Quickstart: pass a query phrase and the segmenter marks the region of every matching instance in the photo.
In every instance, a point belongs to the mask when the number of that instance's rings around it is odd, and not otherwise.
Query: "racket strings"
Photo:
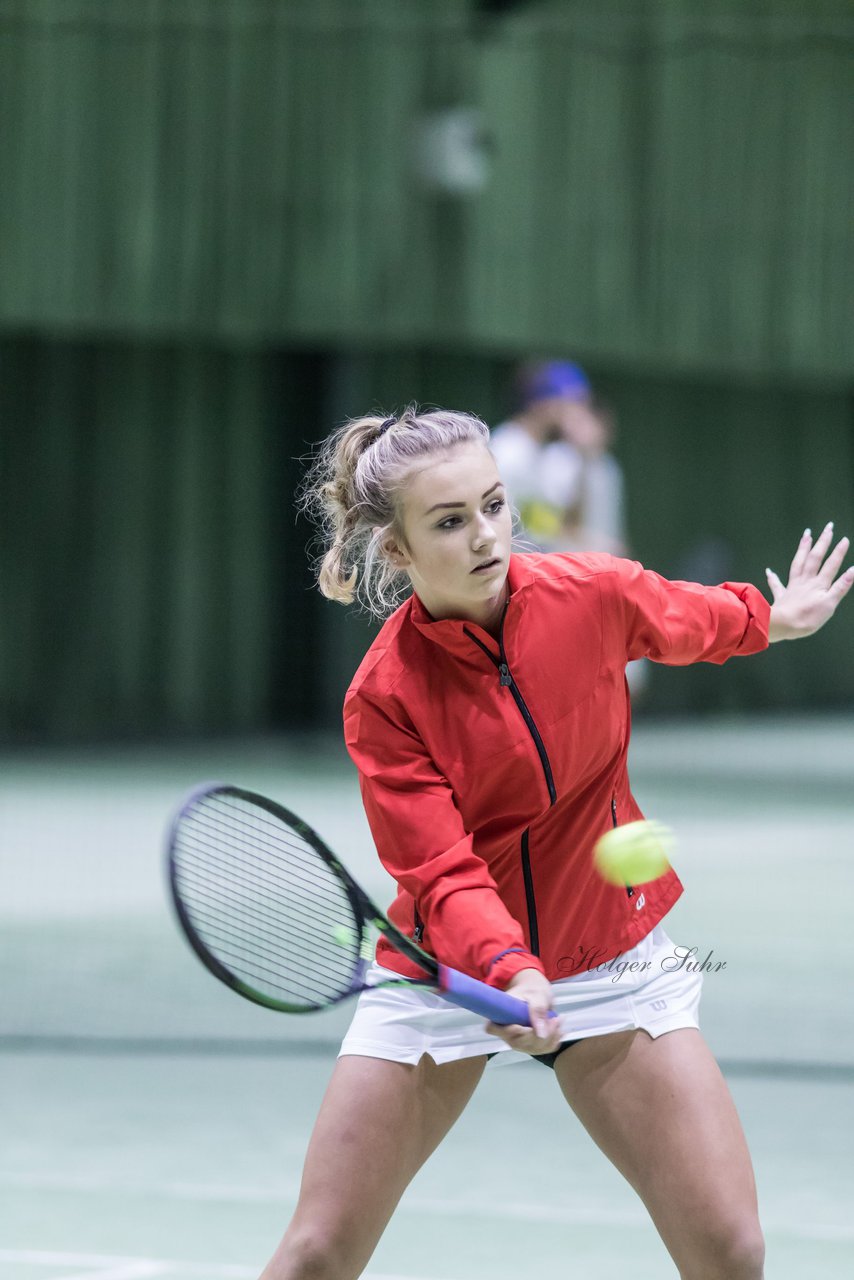
[[[272,982],[279,979],[282,960],[282,951],[279,932],[255,933],[250,946],[246,946],[246,929],[242,920],[224,921],[215,900],[207,910],[204,900],[200,896],[193,904],[192,917],[198,932],[209,934],[208,943],[213,936],[217,938],[221,955],[239,963],[250,964]],[[289,939],[290,945],[306,953],[311,951],[313,936],[305,929],[294,928]],[[316,968],[311,981],[324,976],[337,980],[340,964],[336,955],[334,968],[320,959],[315,961]],[[291,970],[290,981],[296,983],[299,979],[298,974]]]
[[[239,897],[233,894],[230,902],[235,920],[242,910],[251,919],[253,930],[253,945],[261,953],[267,943],[270,956],[281,954],[281,916],[274,913],[265,905],[260,907],[255,900],[247,896]],[[192,910],[202,918],[204,907],[208,908],[207,919],[212,926],[219,922],[223,930],[230,928],[234,936],[245,936],[245,930],[238,935],[232,926],[227,925],[219,905],[221,882],[204,875],[198,875],[195,881],[196,893]],[[304,929],[300,934],[298,920],[293,920],[294,940],[298,938],[305,946],[310,942],[311,934]],[[316,931],[317,922],[312,922],[312,933]]]
[[[199,845],[204,843],[201,832],[207,831],[209,837],[208,847],[219,847],[223,842],[223,837],[228,836],[227,845],[230,850],[239,848],[245,854],[250,856],[255,878],[259,880],[267,878],[270,883],[276,884],[280,883],[282,832],[288,829],[281,822],[261,821],[253,813],[251,825],[235,822],[229,813],[217,818],[200,809],[193,816],[197,831],[196,840]],[[318,857],[316,851],[294,832],[300,843],[292,842],[291,847],[306,850],[314,860]],[[271,855],[265,859],[264,853]]]
[[[224,866],[229,866],[236,882],[240,881],[240,865],[231,855],[232,850],[240,849],[251,864],[251,875],[243,879],[254,891],[259,884],[278,890],[281,884],[281,845],[282,831],[289,830],[281,823],[258,824],[247,836],[243,828],[232,822],[218,826],[201,814],[196,845],[213,861],[220,853],[219,862]],[[287,871],[294,886],[300,885],[311,892],[315,891],[318,860],[328,872],[330,878],[337,883],[334,873],[328,869],[312,846],[302,842],[298,845],[290,844],[290,850],[304,849],[309,860],[305,871],[298,862],[292,860]],[[223,833],[228,833],[228,852],[221,851]],[[334,902],[328,909],[329,917],[338,917]],[[321,916],[327,908],[322,899],[316,910]],[[201,834],[207,831],[207,839]]]
[[[185,914],[203,946],[236,978],[264,1000],[297,1010],[317,1008],[336,1000],[350,989],[360,964],[361,925],[342,881],[299,830],[240,796],[213,791],[197,799],[181,815],[173,844],[173,869]]]
[[[303,920],[295,910],[295,901],[289,902],[287,913],[271,911],[268,895],[263,902],[246,896],[239,900],[232,891],[223,903],[223,882],[196,875],[191,892],[185,882],[183,890],[186,898],[192,892],[193,902],[189,910],[194,927],[207,947],[239,977],[257,988],[261,981],[264,985],[264,993],[287,1003],[294,996],[311,1007],[341,988],[342,976],[350,980],[357,960],[356,941],[358,936],[350,926],[345,926],[344,937],[333,935],[328,920]],[[318,948],[318,935],[327,942],[324,948]],[[266,927],[260,927],[260,915],[265,917]],[[310,972],[302,973],[300,968],[310,966]],[[335,949],[329,946],[330,935]]]
[[[268,915],[264,907],[258,907],[258,887],[263,884],[268,888],[277,886],[278,882],[271,877],[253,877],[248,874],[242,874],[240,867],[235,865],[234,860],[224,855],[214,841],[198,841],[197,847],[201,852],[187,851],[187,859],[193,862],[200,880],[207,880],[214,889],[219,885],[222,874],[227,872],[236,900],[240,900],[240,893],[244,890],[244,899],[263,915]],[[318,910],[318,917],[328,915],[330,924],[337,923],[337,911],[322,903]],[[293,874],[293,884],[311,892],[313,882],[309,877]],[[270,917],[278,925],[278,915]]]
[[[245,945],[245,930],[223,920],[222,915],[217,913],[215,900],[212,900],[211,909],[206,910],[204,900],[200,897],[193,903],[192,912],[194,920],[205,923],[211,930],[217,930],[220,937],[230,938],[236,946]],[[274,967],[281,960],[278,932],[271,931],[265,934],[257,930],[252,940],[252,954],[262,958],[267,957]],[[277,970],[273,967],[268,972],[274,974]],[[301,941],[308,942],[308,934]]]
[[[185,857],[196,865],[198,877],[208,880],[215,889],[227,878],[233,899],[239,899],[241,889],[245,900],[250,901],[254,910],[264,913],[264,901],[275,904],[281,895],[283,866],[280,847],[278,861],[260,856],[262,848],[260,841],[236,840],[232,831],[224,843],[220,834],[210,827],[205,837],[194,832],[193,848],[184,848]],[[310,863],[307,874],[301,874],[301,866],[293,858],[294,849],[291,845],[286,871],[291,892],[296,895],[301,891],[317,898],[318,864],[317,855],[311,850],[306,851]],[[315,901],[314,912],[319,917],[328,916],[331,921],[338,918],[337,903],[322,898]],[[278,924],[280,916],[276,913],[270,917]]]
[[[280,967],[281,957],[278,953],[266,952],[255,945],[249,952],[242,945],[242,935],[223,927],[221,921],[196,909],[194,917],[196,923],[208,927],[217,938],[219,954],[223,960],[228,960],[233,971],[255,988],[262,982],[269,993],[292,999],[296,995],[311,1004],[317,981],[316,975],[312,975],[311,981],[301,981],[299,975],[291,974],[287,981],[283,982]],[[265,963],[265,958],[269,958],[270,964]]]

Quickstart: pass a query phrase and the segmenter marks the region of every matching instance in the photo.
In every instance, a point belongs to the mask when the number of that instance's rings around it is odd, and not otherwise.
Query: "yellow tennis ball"
[[[676,842],[669,828],[658,822],[649,820],[638,820],[612,828],[597,841],[594,847],[594,863],[601,876],[610,883],[622,886],[633,886],[657,879],[667,871],[670,865],[668,855]]]

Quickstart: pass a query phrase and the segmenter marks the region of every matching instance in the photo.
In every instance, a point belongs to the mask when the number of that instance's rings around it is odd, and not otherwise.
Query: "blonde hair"
[[[381,549],[383,538],[390,532],[403,542],[400,491],[413,466],[428,455],[462,443],[489,443],[489,428],[475,415],[439,409],[423,412],[411,404],[403,412],[388,419],[377,414],[348,420],[325,440],[318,453],[299,492],[300,507],[317,524],[322,548],[314,568],[321,594],[344,605],[357,601],[376,618],[384,618],[401,603],[410,590],[408,574],[394,566]]]

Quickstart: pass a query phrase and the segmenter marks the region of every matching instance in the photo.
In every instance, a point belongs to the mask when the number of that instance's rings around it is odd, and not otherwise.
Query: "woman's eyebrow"
[[[464,502],[435,503],[424,515],[428,515],[437,509],[441,509],[464,508],[467,504]],[[496,488],[501,487],[503,482],[499,480],[481,496],[481,501],[484,501]]]

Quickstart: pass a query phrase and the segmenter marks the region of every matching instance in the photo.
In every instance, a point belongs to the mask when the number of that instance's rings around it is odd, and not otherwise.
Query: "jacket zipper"
[[[496,659],[493,653],[468,629],[464,627],[464,633],[479,646],[498,670],[501,688],[509,688],[535,744],[544,773],[551,805],[555,804],[557,796],[551,766],[543,741],[531,714],[514,680],[507,661],[503,639],[503,630],[506,607],[500,623],[498,641],[500,658]],[[537,912],[529,850],[529,829],[525,829],[521,839],[521,858],[529,927],[530,949],[532,954],[539,955],[539,942]]]
[[[533,955],[539,956],[539,943],[537,914],[529,852],[529,830],[527,829],[522,833],[521,844],[521,855],[523,876],[529,922],[530,950]]]
[[[618,825],[617,804],[615,795],[612,795],[611,804],[611,810],[612,824],[615,829]],[[635,890],[633,886],[626,886],[626,891],[629,898],[633,898]]]
[[[501,687],[509,688],[512,695],[534,741],[544,773],[551,805],[555,803],[557,797],[551,767],[543,741],[531,714],[514,680],[508,664],[503,642],[503,633],[504,617],[502,616],[498,640],[500,656],[499,660],[473,633],[464,628],[466,635],[478,645],[498,669]]]
[[[420,945],[423,941],[424,930],[425,926],[418,910],[417,905],[413,904],[414,920],[414,925],[413,940]]]

